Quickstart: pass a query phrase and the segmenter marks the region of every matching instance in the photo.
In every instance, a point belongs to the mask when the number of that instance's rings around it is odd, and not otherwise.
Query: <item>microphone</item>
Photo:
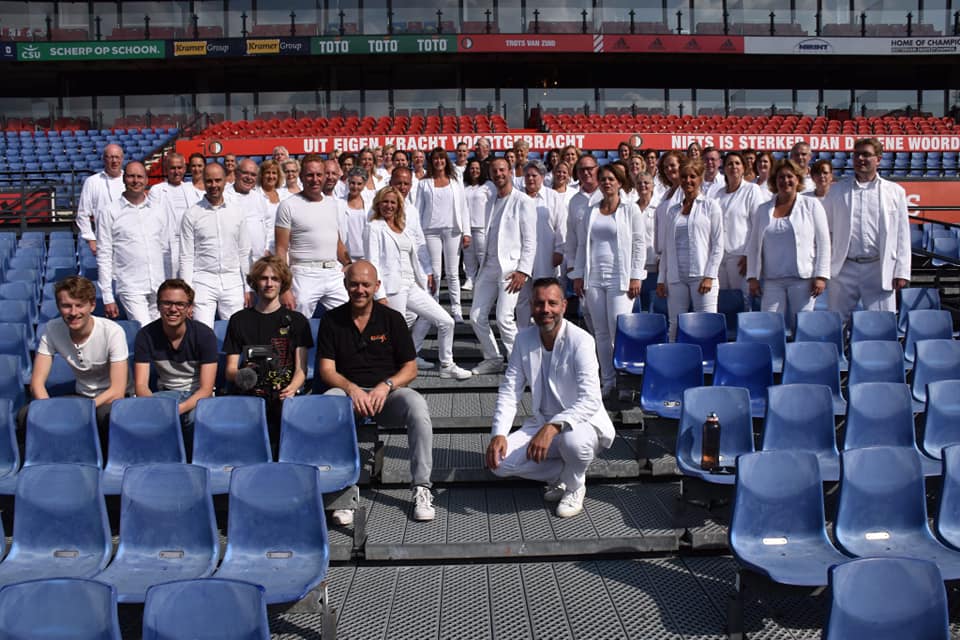
[[[249,367],[245,367],[238,370],[235,378],[234,383],[241,392],[246,392],[252,390],[257,384],[259,376],[253,368]]]

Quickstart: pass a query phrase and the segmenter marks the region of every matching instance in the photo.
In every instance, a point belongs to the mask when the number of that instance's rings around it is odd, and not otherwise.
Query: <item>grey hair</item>
[[[539,160],[531,160],[526,162],[523,168],[524,173],[529,169],[533,168],[542,176],[546,176],[547,170],[543,162]]]
[[[360,177],[366,182],[368,178],[366,171],[358,166],[356,166],[347,173],[347,180],[354,177]]]

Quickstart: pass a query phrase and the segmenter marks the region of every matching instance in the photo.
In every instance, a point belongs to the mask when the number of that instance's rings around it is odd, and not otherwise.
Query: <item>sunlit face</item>
[[[719,151],[715,150],[712,150],[704,155],[703,160],[706,173],[711,176],[715,176],[719,171],[721,164],[721,159]]]
[[[873,180],[876,176],[880,160],[880,156],[872,144],[863,144],[855,147],[853,154],[854,166],[855,175],[860,182],[867,182]]]
[[[104,170],[110,177],[117,177],[121,175],[124,155],[122,148],[115,144],[109,144],[104,149],[102,158],[104,166]]]
[[[626,162],[630,157],[631,150],[629,145],[625,143],[620,143],[617,150],[619,160]]]
[[[299,172],[297,166],[291,163],[288,163],[283,166],[284,177],[286,185],[295,185],[299,177]]]
[[[88,324],[92,322],[92,314],[95,307],[95,301],[87,301],[71,297],[67,291],[62,291],[57,294],[57,306],[63,320],[70,330],[76,332],[80,332],[87,328]]]
[[[413,166],[419,170],[423,168],[425,164],[425,155],[421,150],[417,150],[413,152],[412,158],[413,162]]]
[[[360,154],[358,159],[361,169],[362,167],[369,176],[374,168],[375,158],[372,152],[366,151]]]
[[[790,151],[790,159],[802,167],[807,167],[810,161],[811,155],[811,148],[807,145],[799,145]]]
[[[765,155],[757,157],[756,164],[758,171],[759,175],[763,176],[767,176],[771,168],[771,161],[769,156]]]
[[[578,155],[576,149],[572,148],[569,148],[564,151],[563,156],[563,161],[571,166],[575,166],[578,159]]]
[[[552,285],[534,288],[531,303],[531,309],[535,324],[544,332],[552,332],[562,320],[566,310],[567,302],[563,292],[559,286]]]
[[[466,171],[468,176],[475,182],[480,178],[482,171],[481,166],[479,162],[470,162],[467,166]]]
[[[214,204],[219,204],[222,200],[225,183],[225,171],[218,163],[212,163],[203,169],[203,182],[205,187],[207,200]]]
[[[833,182],[833,174],[831,169],[827,166],[822,166],[818,169],[811,173],[811,177],[817,187],[827,187]]]
[[[343,160],[342,166],[342,170],[344,174],[350,173],[348,172],[355,167],[355,162],[353,157],[348,157]]]
[[[329,193],[335,188],[341,177],[341,172],[339,164],[333,160],[324,161],[324,179],[323,188],[324,192]]]
[[[312,161],[303,164],[300,174],[300,178],[303,185],[303,194],[308,200],[315,201],[322,199],[322,195],[324,180],[324,168],[322,162]]]
[[[262,171],[261,182],[261,186],[268,190],[276,189],[279,183],[279,171],[275,168],[269,168]]]
[[[431,166],[435,174],[440,174],[444,173],[447,165],[447,157],[445,153],[443,154],[436,153],[438,154],[432,154],[431,159]]]
[[[647,172],[652,175],[656,175],[657,169],[658,155],[654,152],[647,154],[645,160],[646,162]]]
[[[538,194],[543,185],[543,176],[535,169],[531,167],[524,172],[524,182],[526,191],[529,195]]]
[[[169,288],[162,291],[158,297],[157,304],[163,324],[167,327],[173,329],[177,328],[183,324],[187,318],[191,307],[187,293],[181,289],[177,288]]]
[[[198,182],[202,181],[205,164],[202,158],[196,157],[190,160],[189,167],[193,181]]]
[[[595,189],[597,185],[597,176],[598,164],[594,158],[585,156],[583,160],[577,165],[577,173],[579,180],[582,189],[589,192]]]
[[[686,197],[694,197],[699,193],[702,182],[702,176],[690,169],[685,169],[680,171],[679,177],[680,181],[680,188]]]
[[[351,197],[359,197],[363,190],[364,189],[365,181],[361,176],[353,176],[347,179],[348,192]]]
[[[289,158],[289,153],[284,147],[278,147],[273,150],[272,159],[279,164],[281,164]]]
[[[147,184],[147,178],[146,171],[143,165],[137,162],[130,162],[127,166],[124,172],[123,181],[126,191],[132,195],[139,196],[145,192]]]
[[[754,167],[756,159],[756,155],[751,153],[743,153],[743,158],[744,170]]]
[[[378,213],[380,217],[389,223],[394,220],[400,207],[400,203],[396,193],[387,193],[380,201],[378,205]]]
[[[276,274],[272,267],[265,267],[257,280],[257,292],[260,298],[267,301],[272,301],[279,297],[282,283],[280,276]]]
[[[407,197],[412,188],[412,178],[409,171],[396,171],[391,175],[390,185],[399,191],[401,195],[405,198]]]
[[[224,155],[224,161],[223,165],[227,172],[230,173],[234,172],[237,166],[236,156],[232,155]]]
[[[456,152],[457,162],[461,164],[466,161],[469,154],[469,151],[467,145],[463,143],[459,143],[456,148]]]
[[[394,152],[393,161],[395,167],[409,168],[409,160],[406,154],[402,151]]]
[[[516,165],[516,159],[517,161],[516,153],[512,150],[508,150],[504,152],[504,157],[510,166],[512,167]]]
[[[679,169],[680,165],[679,159],[675,156],[671,156],[664,162],[664,174],[671,184],[676,186],[678,184],[680,177]]]
[[[380,284],[374,269],[362,263],[351,266],[348,270],[344,280],[351,306],[356,310],[363,310],[373,303],[374,296]]]
[[[631,174],[635,176],[644,171],[646,167],[645,163],[643,159],[635,156],[630,158],[629,164],[631,172]]]
[[[499,158],[490,165],[490,179],[499,190],[503,190],[511,183],[512,179],[509,165],[501,158]]]
[[[563,163],[556,165],[553,172],[554,180],[554,188],[568,185],[570,178],[570,173],[568,167],[565,163]]]
[[[797,190],[800,183],[800,177],[795,174],[789,167],[783,167],[778,172],[776,176],[776,182],[778,195],[788,199],[796,195]]]
[[[166,163],[166,177],[169,184],[176,186],[180,185],[185,177],[186,169],[185,163],[183,157],[170,157]]]
[[[617,178],[613,171],[604,169],[598,172],[598,185],[601,192],[604,196],[611,196],[617,194],[621,188],[622,184]]]
[[[652,177],[648,176],[645,176],[637,179],[636,186],[638,194],[642,197],[649,195],[652,195],[654,188],[654,183]]]
[[[694,143],[687,147],[687,153],[688,157],[694,159],[702,157],[702,150],[699,144]]]
[[[239,163],[236,173],[236,180],[234,187],[237,192],[242,194],[247,193],[255,187],[258,176],[258,169],[256,163],[249,159],[245,159]]]
[[[744,173],[744,166],[740,157],[731,155],[727,157],[724,163],[724,174],[728,183],[737,184],[742,180]]]

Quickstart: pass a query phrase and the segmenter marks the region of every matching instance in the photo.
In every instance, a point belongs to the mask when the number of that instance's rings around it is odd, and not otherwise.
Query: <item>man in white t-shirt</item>
[[[342,267],[351,263],[343,238],[345,233],[343,217],[334,197],[323,193],[325,178],[324,160],[318,155],[311,154],[303,158],[300,177],[303,184],[303,191],[283,201],[278,207],[275,231],[276,254],[290,265],[293,276],[293,288],[282,296],[284,306],[298,311],[308,318],[312,317],[318,303],[328,310],[347,302],[347,296],[343,284]]]

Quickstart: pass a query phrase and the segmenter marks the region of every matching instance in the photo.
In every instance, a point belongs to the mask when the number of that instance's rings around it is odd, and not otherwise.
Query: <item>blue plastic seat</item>
[[[835,566],[830,572],[831,601],[829,613],[823,636],[825,640],[842,640],[856,638],[869,638],[873,640],[900,640],[906,638],[917,640],[946,640],[950,637],[948,603],[942,574],[935,563],[917,559],[885,557],[860,559]]]
[[[848,363],[844,353],[844,345],[841,316],[838,312],[826,310],[817,311],[802,311],[797,313],[796,320],[796,327],[794,338],[794,342],[824,342],[831,343],[836,346],[839,357],[841,371],[847,371]]]
[[[902,384],[906,382],[903,354],[903,350],[898,341],[869,340],[851,343],[851,354],[848,378],[848,385],[852,385],[867,382],[897,382]]]
[[[60,640],[67,637],[73,640],[121,640],[116,593],[110,586],[95,581],[75,578],[53,578],[42,580],[31,580],[17,584],[12,584],[0,589],[0,637],[12,639],[19,638],[30,638],[36,640]]]
[[[19,252],[9,257],[5,261],[5,271],[16,270],[32,270],[37,272],[41,272],[41,258],[39,254],[25,253]]]
[[[736,340],[737,321],[739,313],[749,311],[742,291],[738,289],[720,289],[718,293],[718,313],[723,314],[725,318],[727,330],[727,340]]]
[[[669,343],[649,345],[646,350],[646,361],[641,388],[641,406],[644,412],[651,413],[667,418],[679,418],[684,391],[689,388],[702,386],[704,379],[702,360],[702,353],[699,346],[692,344]]]
[[[71,463],[102,467],[102,458],[97,428],[94,402],[92,398],[74,397],[35,400],[28,405],[24,466],[49,463]]]
[[[76,274],[78,272],[76,259],[71,255],[58,255],[56,256],[51,254],[47,259],[45,267],[45,282],[57,282],[69,276]],[[63,251],[70,250],[69,248]]]
[[[23,323],[0,323],[0,354],[6,354],[16,356],[19,361],[19,372],[22,385],[29,384],[32,374],[32,361],[30,357],[30,345],[26,327]]]
[[[229,638],[239,640],[267,640],[271,637],[263,588],[245,581],[213,579],[175,581],[151,587],[147,593],[143,617],[142,640],[168,640],[176,638]]]
[[[341,396],[308,395],[285,399],[282,409],[279,461],[313,465],[319,469],[320,486],[323,493],[335,492],[355,484],[359,480],[360,462],[354,413],[351,400]]]
[[[704,368],[704,373],[712,373],[716,357],[717,345],[727,341],[727,333],[725,315],[718,313],[700,312],[680,313],[678,319],[677,342],[695,344],[699,345],[701,349]]]
[[[908,317],[909,311],[925,309],[939,310],[941,306],[939,290],[935,288],[909,288],[900,289],[899,302],[898,330],[901,335],[905,335],[909,322]]]
[[[848,387],[849,399],[843,447],[844,451],[858,448],[876,446],[890,446],[910,448],[919,460],[925,476],[936,476],[941,474],[941,465],[939,461],[922,454],[917,445],[913,414],[913,407],[908,386],[897,383],[869,382]]]
[[[701,469],[702,432],[704,423],[709,413],[716,412],[721,426],[720,457],[720,466],[728,469],[735,466],[737,456],[754,451],[749,393],[746,388],[732,387],[698,387],[688,389],[684,393],[676,450],[677,466],[683,474],[714,484],[734,485],[735,475],[731,473],[713,473]]]
[[[129,353],[133,354],[136,335],[140,331],[141,326],[139,321],[127,319],[128,320],[116,320],[115,322],[123,329],[125,334]]]
[[[115,560],[95,578],[116,587],[120,603],[143,603],[150,586],[170,581],[209,577],[214,572],[219,558],[219,540],[212,499],[208,485],[209,472],[200,466],[174,463],[131,465],[124,474],[120,513],[120,539]]]
[[[99,469],[86,465],[62,464],[25,466],[20,472],[15,495],[13,539],[9,553],[0,565],[0,584],[10,584],[27,580],[60,577],[77,577],[88,578],[98,573],[106,566],[112,551],[110,531],[104,499],[100,489]]]
[[[327,572],[329,557],[327,531],[317,467],[288,463],[265,463],[239,467],[234,471],[230,485],[227,546],[224,558],[214,577],[247,581],[264,587],[267,604],[299,601],[321,583]]]
[[[938,339],[951,339],[953,331],[952,316],[948,310],[916,310],[909,313],[909,321],[907,327],[904,351],[905,360],[910,367],[916,361],[915,349],[916,343],[923,340]]]
[[[0,420],[2,424],[0,428],[0,494],[11,494],[15,491],[21,462],[19,448],[16,440],[13,405],[11,400],[4,398],[0,398]],[[2,525],[0,525],[0,533],[2,533]],[[4,545],[0,545],[1,550]]]
[[[799,451],[813,453],[818,460],[821,478],[825,481],[835,481],[839,479],[839,454],[836,441],[832,397],[829,387],[811,384],[782,384],[769,388],[767,411],[764,423],[761,447],[763,451]]]
[[[631,374],[638,375],[643,374],[647,346],[654,344],[668,343],[667,322],[666,316],[662,314],[640,312],[634,313],[620,314],[617,319],[617,328],[614,341],[614,368]]]
[[[914,407],[916,412],[922,412],[926,401],[927,384],[941,380],[955,380],[960,379],[960,342],[950,339],[923,340],[916,344],[916,358],[912,378],[912,394],[915,402]]]
[[[932,253],[943,257],[936,257],[932,258],[931,263],[933,266],[938,267],[950,264],[957,264],[960,260],[960,246],[956,237],[951,236],[934,238],[933,242]]]
[[[737,461],[736,489],[729,535],[731,549],[739,565],[778,583],[799,586],[819,586],[827,584],[829,567],[850,560],[833,546],[826,534],[823,487],[816,456],[806,451],[780,450],[742,454]]]
[[[24,282],[30,284],[35,288],[38,295],[42,282],[37,269],[32,269],[12,268],[6,270],[3,275],[4,282]]]
[[[210,491],[215,494],[227,493],[229,489],[231,472],[241,465],[269,462],[272,458],[268,435],[264,399],[252,396],[230,396],[215,398],[206,398],[199,401],[195,409],[194,438],[191,461],[210,470]]]
[[[940,380],[931,382],[927,386],[927,394],[926,407],[923,417],[924,422],[922,448],[927,455],[935,459],[941,459],[941,449],[960,443],[960,380]]]
[[[23,383],[20,372],[21,368],[21,361],[20,356],[0,353],[0,398],[8,400],[12,403],[11,411],[16,411],[26,403],[26,396]]]
[[[835,345],[827,342],[794,342],[786,346],[786,356],[782,379],[783,384],[805,383],[825,385],[831,389],[835,415],[843,415],[846,411],[846,402],[841,395],[840,386],[840,373],[839,360]]]
[[[112,405],[110,415],[108,457],[102,475],[102,489],[106,495],[120,495],[125,470],[134,465],[149,463],[182,463],[186,461],[184,446],[176,399],[165,397],[138,397],[115,400]]]
[[[222,351],[229,320],[215,320],[213,329],[217,339],[218,351]]]
[[[23,324],[27,338],[31,347],[35,345],[36,337],[34,329],[34,325],[37,319],[37,307],[23,300],[4,300],[0,305],[0,323]]]
[[[773,312],[761,312],[755,311],[738,314],[737,337],[737,342],[761,342],[770,346],[772,355],[774,372],[779,373],[783,371],[785,353],[786,349],[786,334],[783,314]]]
[[[937,541],[931,533],[927,519],[924,479],[919,460],[908,447],[880,446],[843,451],[841,458],[841,480],[835,534],[839,547],[844,551],[856,556],[898,556],[922,559],[935,562],[946,580],[960,579],[960,554]]]
[[[947,545],[960,551],[960,445],[952,444],[941,449],[943,468],[943,478],[939,506],[936,521],[936,533],[939,539]]]
[[[733,343],[717,344],[717,359],[712,381],[714,386],[742,387],[749,390],[752,416],[757,417],[764,417],[767,400],[767,388],[774,385],[771,353],[768,345],[760,343]]]

